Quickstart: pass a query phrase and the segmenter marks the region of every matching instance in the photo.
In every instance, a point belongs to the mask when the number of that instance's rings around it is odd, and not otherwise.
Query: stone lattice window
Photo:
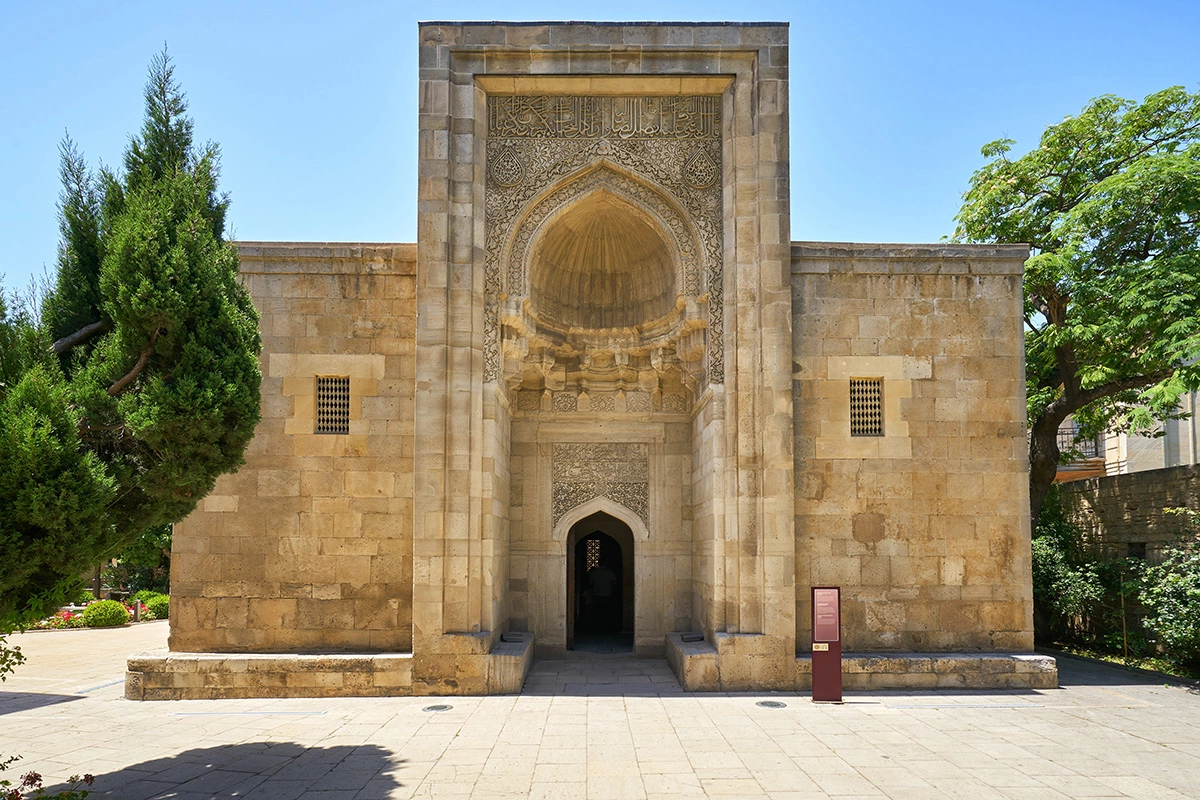
[[[350,380],[348,376],[318,376],[316,390],[316,434],[349,434],[350,398]]]
[[[599,566],[601,554],[601,542],[597,539],[587,539],[587,545],[586,562],[585,566],[587,571]]]
[[[850,436],[883,436],[882,391],[882,378],[850,378]]]

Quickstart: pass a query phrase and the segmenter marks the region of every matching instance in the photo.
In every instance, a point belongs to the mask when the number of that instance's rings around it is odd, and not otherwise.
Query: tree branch
[[[1173,370],[1166,370],[1155,373],[1134,376],[1080,391],[1070,396],[1064,394],[1048,405],[1041,416],[1046,417],[1060,416],[1061,419],[1094,401],[1126,390],[1140,388],[1157,383],[1172,374]]]
[[[140,355],[138,360],[132,369],[125,375],[113,384],[107,391],[108,396],[116,396],[126,388],[143,370],[154,350],[155,344],[160,332],[156,330],[152,336],[150,342]]]
[[[107,321],[102,320],[82,327],[75,332],[57,340],[52,345],[52,351],[56,354],[61,354],[85,341],[97,333],[108,331],[111,326]]]

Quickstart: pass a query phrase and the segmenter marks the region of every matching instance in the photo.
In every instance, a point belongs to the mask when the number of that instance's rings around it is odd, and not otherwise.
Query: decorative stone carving
[[[627,411],[641,413],[650,412],[653,410],[650,396],[643,392],[631,392],[626,395]]]
[[[573,412],[577,410],[577,395],[571,392],[559,392],[554,394],[553,399],[553,407],[555,411],[562,412]]]
[[[708,155],[703,147],[697,147],[684,163],[682,177],[687,184],[697,189],[703,189],[713,185],[720,177],[720,168]]]
[[[609,393],[590,394],[590,407],[592,411],[601,412],[612,412],[614,409],[614,395]]]
[[[709,382],[723,383],[723,225],[721,123],[721,98],[714,96],[632,97],[491,96],[488,100],[487,183],[485,197],[485,305],[497,307],[501,296],[519,297],[527,291],[528,248],[547,216],[583,193],[603,187],[634,203],[661,222],[678,252],[681,270],[675,285],[680,293],[692,297],[708,294],[707,375]],[[500,339],[499,315],[485,313],[485,380],[497,380],[500,370],[499,347],[489,347],[486,340]],[[607,163],[629,174],[602,167],[589,173],[588,168]]]
[[[518,393],[517,402],[517,409],[523,411],[536,411],[540,409],[540,405],[541,397],[540,393],[533,391],[523,391]]]
[[[627,508],[648,525],[648,482],[649,478],[648,445],[640,443],[560,443],[552,445],[552,512],[555,525],[567,512],[596,497],[605,497]]]
[[[485,380],[494,380],[499,376],[501,363],[499,333],[498,306],[494,303],[485,303],[484,312],[484,322],[485,332],[483,345],[484,367]]]
[[[512,148],[503,148],[495,159],[489,163],[489,175],[496,184],[503,187],[510,187],[518,185],[523,182],[526,169]]]
[[[676,394],[670,394],[663,401],[663,410],[668,412],[677,413],[684,413],[687,409],[687,403],[683,396]]]

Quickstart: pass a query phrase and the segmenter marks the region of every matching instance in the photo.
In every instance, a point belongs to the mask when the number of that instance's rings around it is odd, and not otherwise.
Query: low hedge
[[[113,600],[103,600],[91,604],[83,610],[83,622],[88,627],[111,627],[123,625],[129,622],[129,613],[120,602]]]
[[[148,618],[161,620],[168,618],[169,608],[169,595],[157,594],[144,601],[146,608]]]

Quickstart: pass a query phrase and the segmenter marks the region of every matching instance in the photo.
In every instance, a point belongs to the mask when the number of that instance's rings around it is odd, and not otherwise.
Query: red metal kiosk
[[[840,623],[840,587],[812,587],[812,698],[814,702],[842,702],[842,677]]]

